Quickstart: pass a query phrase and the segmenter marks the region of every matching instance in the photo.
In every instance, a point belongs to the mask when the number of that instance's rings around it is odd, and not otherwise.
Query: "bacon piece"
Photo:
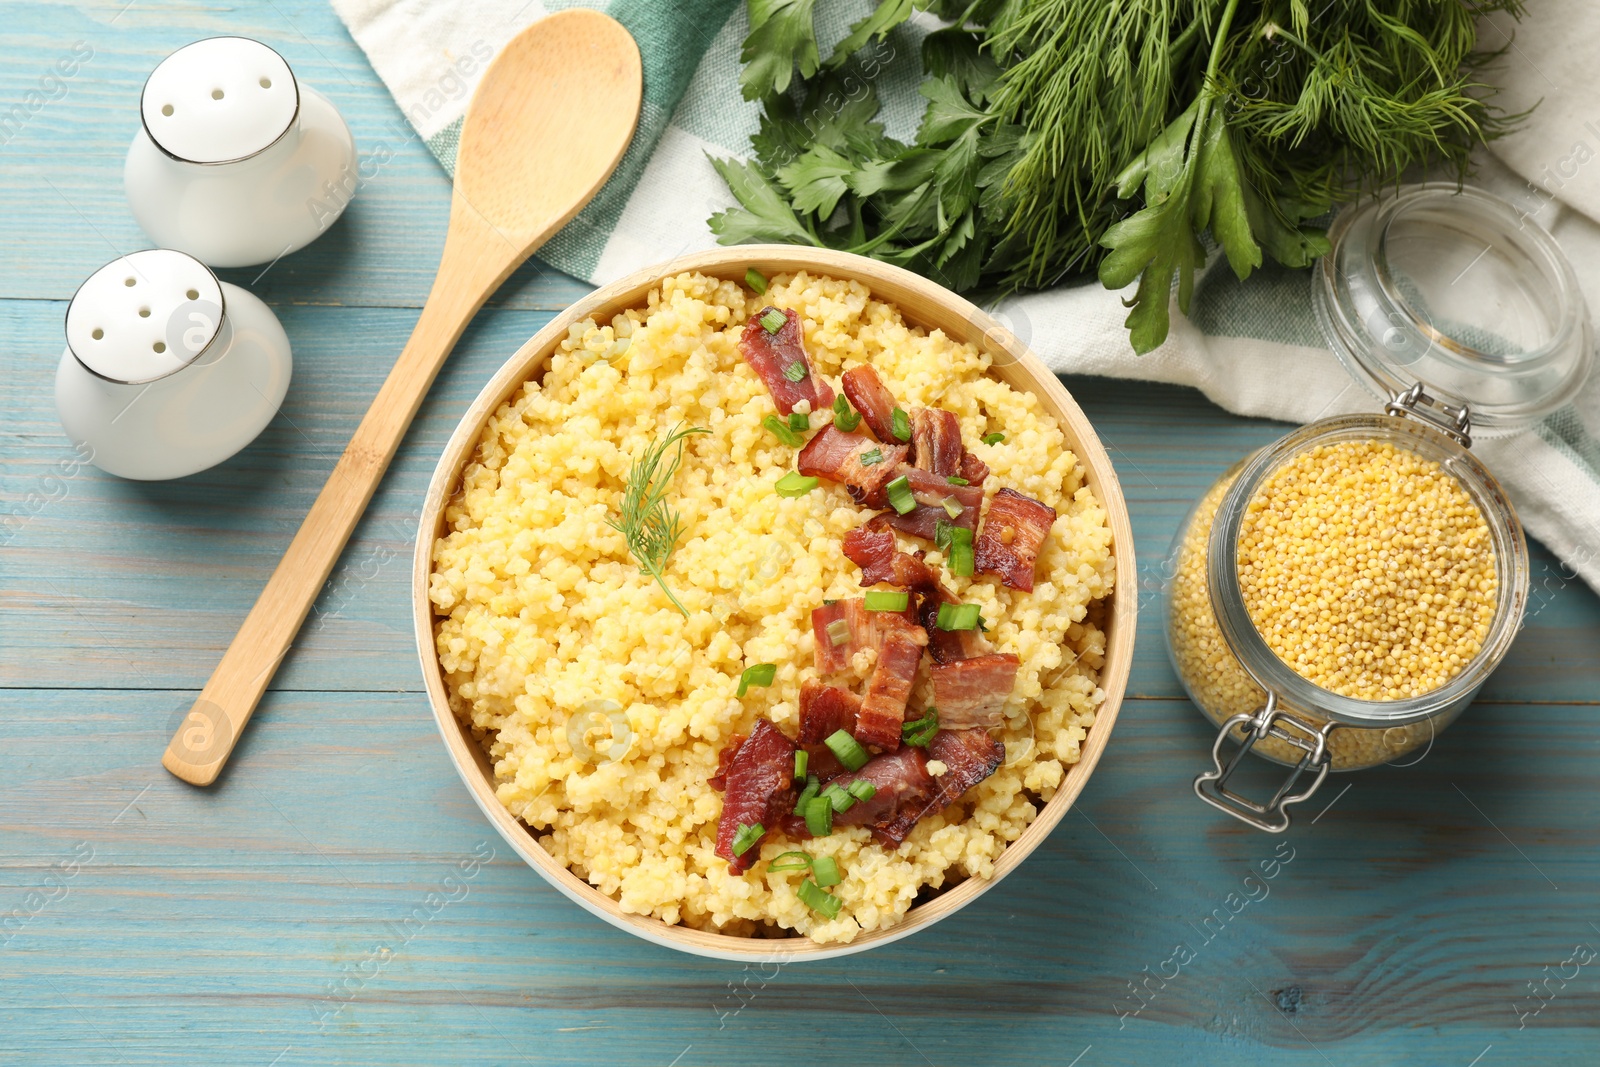
[[[935,808],[942,808],[953,802],[974,785],[991,775],[1005,759],[1005,746],[982,729],[959,730],[939,729],[928,746],[928,759],[938,761],[946,765],[946,772],[934,780],[938,783],[939,794],[934,803]]]
[[[849,623],[847,602],[840,601],[813,609],[811,617],[814,635],[814,658],[817,669],[824,674],[836,673],[846,669],[855,651],[853,629],[850,637],[840,644],[834,644],[829,629],[832,624],[839,621]]]
[[[827,409],[833,402],[834,394],[830,386],[815,374],[805,351],[803,329],[798,314],[792,310],[781,310],[786,322],[776,333],[769,332],[758,320],[775,308],[767,307],[746,323],[739,345],[742,356],[766,385],[779,411],[786,415],[792,412],[796,403],[802,400],[809,401],[812,412]],[[784,372],[797,363],[804,368],[806,374],[797,381],[791,381]]]
[[[1037,555],[1044,540],[1048,535],[1057,513],[1053,508],[1009,488],[1001,488],[991,501],[981,530],[975,540],[974,552],[976,571],[997,575],[1005,585],[1028,593],[1033,590]]]
[[[841,377],[841,386],[846,396],[879,441],[893,443],[899,440],[892,435],[892,414],[896,404],[894,398],[872,367],[867,364],[862,364],[845,371]]]
[[[919,644],[909,632],[895,632],[885,640],[857,715],[856,738],[862,742],[891,752],[899,746],[906,702],[913,686],[926,639],[918,630],[914,636],[924,638]]]
[[[914,465],[920,469],[942,477],[959,475],[965,451],[961,436],[958,418],[954,413],[936,408],[924,408],[916,411],[912,419]]]
[[[981,487],[950,485],[944,477],[916,468],[901,468],[906,477],[918,506],[904,516],[892,510],[883,512],[868,522],[865,529],[874,530],[888,527],[929,540],[935,540],[939,521],[976,531],[983,500]],[[953,518],[942,503],[949,497],[962,508]]]
[[[886,501],[884,486],[893,478],[907,451],[905,446],[875,443],[863,434],[843,432],[829,425],[815,435],[799,454],[797,468],[802,475],[821,477],[844,484],[855,503],[880,508]],[[881,462],[863,463],[863,457],[869,457],[874,453],[882,457]]]
[[[802,684],[800,699],[800,723],[799,742],[803,745],[819,744],[838,730],[854,733],[860,699],[849,691],[841,687],[825,685],[809,680]]]
[[[885,583],[898,585],[911,591],[917,596],[916,617],[926,636],[928,645],[937,663],[950,662],[981,654],[984,645],[976,631],[943,631],[935,626],[939,603],[960,603],[960,599],[947,589],[930,567],[920,559],[896,549],[893,534],[886,530],[874,530],[869,527],[850,531],[843,539],[844,554],[863,569],[862,586]]]
[[[720,791],[725,788],[726,775],[734,757],[746,739],[748,735],[735,733],[731,736],[728,742],[720,752],[718,766],[714,775],[707,779],[709,785]]]
[[[716,854],[728,861],[730,873],[743,873],[759,857],[761,841],[778,827],[783,816],[791,812],[796,799],[792,788],[796,744],[764,718],[726,760],[726,769],[722,773],[724,796],[717,836]],[[733,851],[733,843],[740,826],[763,825],[763,837],[737,857]]]
[[[1007,653],[990,653],[956,661],[939,663],[930,669],[934,702],[942,729],[958,730],[979,727],[986,729],[1001,726],[1004,706],[1013,689],[1020,661],[1017,656]]]
[[[963,454],[959,476],[967,480],[971,485],[979,487],[989,475],[990,471],[986,464],[969,451]]]
[[[876,790],[870,799],[856,802],[847,811],[835,814],[834,821],[836,825],[869,827],[879,842],[897,848],[915,824],[924,814],[938,809],[939,784],[926,770],[926,756],[917,748],[907,747],[894,752],[874,757],[858,771],[837,777],[833,783],[846,787],[856,781],[868,781]]]
[[[847,669],[855,654],[863,648],[879,648],[887,637],[893,632],[909,632],[912,640],[925,643],[926,639],[918,625],[920,621],[913,601],[904,612],[868,611],[863,598],[855,598],[814,609],[812,615],[816,666],[824,673],[836,673]],[[833,621],[844,620],[850,635],[842,644],[834,645],[827,631]]]

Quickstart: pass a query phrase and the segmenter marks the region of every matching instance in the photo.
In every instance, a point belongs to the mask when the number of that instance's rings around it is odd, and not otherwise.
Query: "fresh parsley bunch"
[[[1522,11],[1518,0],[880,0],[824,60],[813,28],[816,3],[861,0],[748,0],[751,28],[742,53],[744,95],[764,103],[751,161],[713,160],[740,205],[709,221],[723,244],[764,241],[808,244],[859,253],[908,267],[955,289],[997,294],[1041,287],[1091,272],[1115,290],[1139,282],[1127,321],[1133,348],[1146,353],[1166,339],[1170,291],[1186,312],[1208,234],[1242,280],[1268,256],[1288,266],[1306,266],[1328,249],[1324,234],[1309,223],[1340,201],[1397,181],[1415,166],[1441,165],[1464,177],[1472,147],[1516,120],[1495,110],[1478,70],[1499,53],[1476,51],[1476,18],[1489,10]],[[910,145],[884,135],[873,83],[895,56],[896,29],[917,9],[929,10],[949,25],[926,36],[921,51],[926,112]]]

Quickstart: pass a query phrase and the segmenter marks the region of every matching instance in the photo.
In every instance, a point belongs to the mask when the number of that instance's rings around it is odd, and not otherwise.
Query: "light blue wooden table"
[[[1161,555],[1187,505],[1230,463],[1283,428],[1226,416],[1190,392],[1078,378],[1068,382],[1112,448],[1134,511],[1145,603],[1130,696],[1101,769],[1053,837],[1009,880],[948,923],[860,958],[762,972],[668,953],[609,928],[568,903],[509,853],[472,805],[437,740],[411,648],[404,562],[425,480],[456,418],[497,365],[584,286],[533,265],[520,272],[466,334],[219,787],[196,791],[160,770],[160,752],[295,528],[413,324],[441,248],[449,187],[330,11],[316,0],[214,5],[111,0],[91,5],[0,3],[0,111],[20,102],[79,40],[95,54],[0,144],[0,941],[0,1062],[25,1064],[866,1063],[1473,1065],[1600,1064],[1600,661],[1600,602],[1538,549],[1534,609],[1513,653],[1474,706],[1419,764],[1336,779],[1280,844],[1201,806],[1189,791],[1211,737],[1167,666],[1153,602]],[[221,32],[263,38],[340,105],[365,149],[384,139],[396,153],[322,241],[265,272],[228,272],[274,306],[295,344],[296,374],[282,413],[256,443],[224,466],[174,484],[128,484],[76,463],[49,400],[66,298],[103,261],[146,244],[125,209],[119,176],[142,78],[164,54],[189,40]],[[1233,915],[1224,903],[1255,864],[1291,854],[1264,898]],[[1194,955],[1172,974],[1180,942]],[[471,878],[445,881],[466,859]]]

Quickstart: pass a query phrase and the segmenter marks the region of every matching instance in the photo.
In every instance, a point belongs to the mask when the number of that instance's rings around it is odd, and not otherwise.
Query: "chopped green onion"
[[[929,706],[920,719],[904,723],[902,727],[902,740],[905,744],[915,747],[926,747],[939,729],[936,708]]]
[[[891,424],[891,430],[894,437],[902,442],[911,440],[911,426],[909,417],[903,409],[896,407],[892,409]]]
[[[1001,443],[1005,440],[1005,434],[1000,432],[993,432],[985,435],[981,438],[982,442],[988,445],[993,445]]]
[[[803,361],[797,361],[784,368],[783,375],[786,379],[792,383],[797,383],[805,379],[808,375],[808,371],[806,365]]]
[[[963,514],[965,509],[963,505],[952,496],[946,496],[941,502],[948,516],[953,520],[957,519]]]
[[[859,462],[864,466],[874,465],[884,461],[884,457],[880,449],[875,447],[862,453],[859,458]]]
[[[812,861],[813,878],[818,886],[825,888],[838,884],[842,879],[835,857],[830,856],[819,856]]]
[[[805,804],[804,817],[808,831],[815,837],[828,836],[832,831],[834,809],[830,800],[821,796],[812,796]]]
[[[955,528],[953,524],[943,519],[938,519],[935,525],[935,546],[943,550],[947,550],[951,542],[951,531]]]
[[[807,774],[809,755],[807,751],[803,749],[797,749],[795,753],[794,762],[794,779],[803,781],[807,778]]]
[[[775,677],[776,665],[772,663],[760,663],[752,666],[744,670],[741,674],[736,696],[741,697],[745,696],[749,687],[754,686],[764,687],[769,686],[773,683]]]
[[[811,869],[814,863],[808,853],[801,851],[790,851],[781,854],[769,862],[767,870],[771,872],[779,872]]]
[[[901,612],[906,610],[909,604],[909,593],[901,591],[869,590],[865,594],[865,608],[870,611],[878,611]]]
[[[917,505],[907,477],[902,475],[889,482],[886,487],[887,497],[889,502],[899,514],[904,515],[909,513],[915,509]]]
[[[766,832],[761,823],[739,825],[732,844],[732,850],[735,856],[741,856],[759,841]]]
[[[948,555],[948,562],[951,573],[957,576],[969,577],[973,575],[975,566],[974,549],[970,540],[970,531],[963,531],[969,534],[969,539],[965,541],[953,541],[950,547]]]
[[[803,880],[797,889],[797,897],[812,910],[829,919],[836,918],[842,906],[842,900],[827,892],[810,879]]]
[[[795,411],[788,416],[788,425],[793,431],[801,432],[809,430],[809,415],[806,413]]]
[[[763,328],[769,333],[776,333],[786,324],[787,318],[784,313],[775,308],[768,308],[758,320]]]
[[[764,295],[768,287],[767,279],[753,267],[747,269],[745,276],[746,284],[759,295]]]
[[[876,786],[870,781],[863,779],[854,780],[846,787],[846,791],[858,801],[867,801],[874,797],[877,791]]]
[[[844,766],[851,771],[858,770],[868,762],[868,753],[848,731],[840,729],[827,737],[824,742]]]
[[[790,428],[788,424],[777,416],[769,414],[762,421],[763,426],[784,444],[793,447],[799,447],[802,443],[802,439]]]
[[[947,483],[951,485],[964,486],[970,485],[970,481],[962,477],[954,476],[946,476]]]
[[[827,625],[826,634],[834,648],[850,641],[852,636],[848,621],[844,619],[837,619]]]
[[[820,792],[819,797],[829,800],[835,812],[840,813],[847,811],[855,804],[856,800],[842,787],[835,783],[831,783]]]
[[[936,624],[939,629],[947,631],[971,630],[977,627],[980,621],[980,606],[976,604],[961,604],[941,603],[938,610]]]
[[[809,802],[818,795],[820,788],[820,780],[814,776],[808,776],[806,785],[798,796],[793,812],[796,816],[804,816]]]
[[[806,495],[819,486],[820,482],[817,477],[801,475],[796,471],[790,471],[777,481],[775,485],[775,490],[780,497],[791,498],[798,498]]]
[[[848,400],[842,393],[835,397],[833,405],[833,426],[844,432],[852,432],[860,422],[861,416],[853,411]]]

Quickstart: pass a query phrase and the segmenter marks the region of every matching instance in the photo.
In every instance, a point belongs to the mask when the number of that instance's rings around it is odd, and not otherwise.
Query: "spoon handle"
[[[432,383],[468,322],[488,297],[537,246],[516,249],[458,195],[453,198],[449,234],[434,285],[408,341],[278,565],[163,755],[162,764],[174,775],[195,785],[208,785],[217,777],[353,532]]]

